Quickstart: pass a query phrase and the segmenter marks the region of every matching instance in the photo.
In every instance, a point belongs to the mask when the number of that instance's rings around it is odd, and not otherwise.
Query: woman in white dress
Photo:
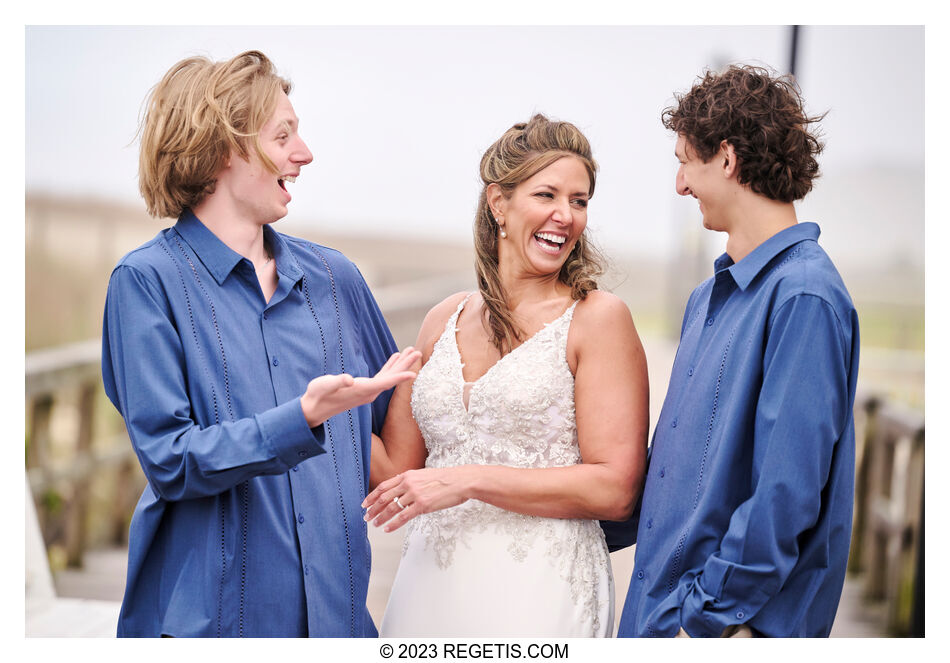
[[[611,636],[613,631],[614,589],[608,552],[598,520],[624,520],[630,516],[642,486],[648,424],[648,389],[645,356],[629,310],[617,296],[595,289],[602,262],[585,236],[588,203],[594,190],[596,168],[587,139],[575,126],[536,115],[530,122],[513,125],[481,158],[483,186],[475,221],[478,292],[454,294],[431,310],[425,318],[416,345],[424,354],[416,380],[396,388],[381,439],[375,437],[371,463],[371,484],[376,486],[365,501],[366,519],[390,532],[408,523],[402,558],[380,631],[382,636],[509,637]]]

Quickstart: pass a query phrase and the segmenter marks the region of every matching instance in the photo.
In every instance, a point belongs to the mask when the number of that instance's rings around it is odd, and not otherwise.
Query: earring
[[[507,239],[507,232],[505,231],[503,223],[504,223],[503,218],[501,218],[496,215],[494,215],[500,231],[500,235],[501,239]]]

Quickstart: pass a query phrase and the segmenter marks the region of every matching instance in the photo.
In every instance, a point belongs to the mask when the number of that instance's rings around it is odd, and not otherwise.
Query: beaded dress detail
[[[408,522],[403,553],[380,634],[394,636],[610,636],[613,629],[613,585],[609,555],[598,521],[529,516],[505,510],[475,499],[458,506],[419,516]],[[456,336],[458,318],[471,294],[460,303],[414,383],[410,405],[428,449],[427,468],[477,464],[532,468],[568,466],[580,463],[574,408],[574,379],[566,359],[567,337],[576,302],[557,318],[498,361],[477,382],[465,383]]]

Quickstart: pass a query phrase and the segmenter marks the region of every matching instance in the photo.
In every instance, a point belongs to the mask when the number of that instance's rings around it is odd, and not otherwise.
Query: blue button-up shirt
[[[698,287],[688,301],[668,391],[654,434],[639,519],[635,565],[618,631],[620,636],[674,636],[681,627],[692,637],[718,637],[729,625],[746,624],[766,636],[828,636],[834,619],[846,570],[852,518],[854,471],[853,405],[858,367],[858,320],[849,295],[831,261],[817,243],[820,228],[812,223],[800,223],[774,235],[736,264],[725,254],[715,261],[715,275]]]
[[[360,506],[367,490],[371,432],[380,431],[389,396],[336,416],[315,429],[309,429],[299,402],[311,378],[330,373],[374,374],[396,347],[374,300],[356,267],[336,251],[263,228],[277,267],[278,286],[266,303],[252,263],[227,247],[189,211],[175,225],[123,258],[112,273],[105,307],[102,372],[105,390],[122,415],[148,482],[131,522],[127,585],[118,626],[119,636],[376,636],[376,630],[365,606],[370,566],[370,549]]]

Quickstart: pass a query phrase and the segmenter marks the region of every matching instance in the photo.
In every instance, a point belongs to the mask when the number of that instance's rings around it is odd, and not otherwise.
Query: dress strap
[[[566,310],[564,315],[568,321],[572,320],[573,314],[576,307],[580,300],[575,300],[573,304]]]
[[[476,293],[470,292],[459,303],[455,312],[451,315],[447,321],[445,331],[447,332],[451,327],[453,335],[457,330],[457,322],[459,315],[470,298]]]
[[[573,304],[565,310],[565,311],[555,323],[559,329],[555,332],[558,336],[557,353],[560,361],[566,361],[567,351],[567,342],[569,334],[570,325],[572,321],[575,309],[580,300],[575,300]]]

